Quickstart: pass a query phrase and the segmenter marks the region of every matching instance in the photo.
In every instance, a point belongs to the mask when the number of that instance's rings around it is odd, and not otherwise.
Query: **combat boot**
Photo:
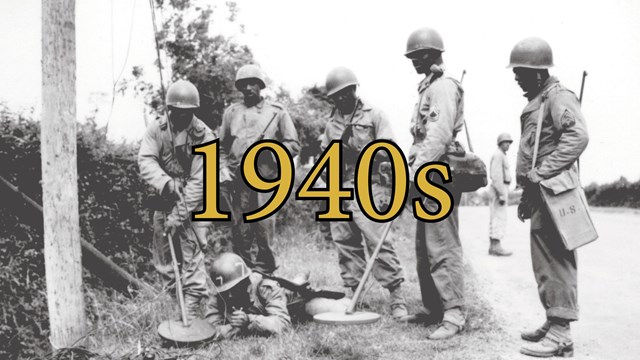
[[[521,332],[521,338],[524,340],[532,342],[537,342],[543,339],[549,330],[550,326],[550,323],[547,319],[542,326],[534,330]]]
[[[465,317],[463,312],[461,308],[455,308],[446,310],[443,316],[443,320],[438,327],[433,333],[428,336],[428,339],[433,340],[445,340],[450,338],[459,333],[464,329]]]
[[[496,256],[511,256],[512,254],[513,253],[502,248],[501,244],[499,239],[490,239],[491,242],[489,250],[489,255]]]
[[[569,323],[567,322],[560,323],[552,322],[546,335],[541,341],[524,345],[520,350],[521,353],[527,355],[535,357],[550,357],[554,356],[563,357],[572,357],[574,351],[573,342],[571,341],[570,328]]]
[[[402,293],[402,289],[401,285],[398,285],[393,288],[389,289],[390,295],[390,302],[391,314],[394,320],[399,321],[406,321],[410,317],[407,310],[406,306],[406,302],[404,297]]]

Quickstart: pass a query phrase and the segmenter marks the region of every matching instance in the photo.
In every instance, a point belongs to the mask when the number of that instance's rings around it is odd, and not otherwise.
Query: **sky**
[[[583,69],[587,71],[583,108],[590,136],[590,144],[581,159],[581,175],[584,183],[612,181],[624,176],[633,181],[640,179],[640,122],[638,118],[640,111],[640,2],[632,0],[594,1],[513,1],[350,1],[238,0],[240,11],[237,22],[244,25],[244,33],[224,22],[224,1],[206,2],[219,7],[211,31],[232,36],[236,41],[249,45],[258,61],[272,81],[296,94],[304,87],[323,83],[327,72],[337,65],[350,67],[359,78],[361,96],[385,112],[392,123],[398,143],[406,150],[410,145],[409,123],[420,78],[403,55],[408,35],[417,28],[427,26],[437,29],[445,41],[444,59],[449,75],[458,79],[464,69],[465,113],[475,152],[488,162],[496,147],[495,140],[499,133],[508,131],[518,142],[520,127],[519,117],[526,101],[507,66],[511,47],[525,37],[538,36],[547,40],[553,48],[555,67],[550,70],[567,87],[579,93]],[[138,140],[144,130],[144,109],[140,100],[130,94],[116,95],[111,107],[113,83],[122,69],[126,78],[135,64],[143,66],[149,79],[157,82],[157,71],[152,65],[155,55],[148,0],[93,0],[76,2],[78,117],[85,117],[98,106],[98,123],[109,123],[109,135],[115,139]],[[40,0],[3,1],[0,7],[0,46],[4,51],[0,61],[0,99],[13,109],[38,113],[40,106],[40,22]],[[516,149],[514,145],[508,155],[514,168]]]

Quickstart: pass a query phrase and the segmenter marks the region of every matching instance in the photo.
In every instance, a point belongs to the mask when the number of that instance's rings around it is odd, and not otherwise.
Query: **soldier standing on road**
[[[414,139],[409,155],[410,177],[413,182],[413,176],[423,164],[441,160],[464,124],[463,109],[464,105],[462,88],[459,82],[445,75],[442,54],[444,50],[443,40],[438,32],[430,28],[422,28],[415,31],[409,36],[405,56],[411,60],[417,73],[425,75],[418,88],[419,98],[413,114],[411,132]],[[459,236],[457,206],[454,206],[450,215],[443,220],[435,223],[417,222],[416,244],[417,269],[425,312],[417,315],[417,319],[429,324],[439,324],[438,328],[427,338],[434,340],[449,339],[464,329],[465,322],[464,305],[464,273],[461,242]],[[453,205],[458,205],[461,194],[448,184],[446,186],[453,196]],[[428,199],[426,205],[428,210],[435,213],[438,205]]]
[[[277,140],[285,146],[293,157],[297,155],[300,149],[297,133],[292,120],[283,105],[264,99],[261,95],[261,90],[265,88],[265,78],[261,69],[255,65],[246,65],[237,70],[235,86],[244,95],[244,101],[230,106],[225,110],[220,131],[220,152],[221,192],[232,212],[232,237],[233,251],[240,256],[252,268],[267,273],[272,273],[276,267],[275,259],[271,247],[275,231],[275,216],[254,223],[245,223],[241,214],[257,209],[268,201],[271,193],[259,193],[249,188],[244,182],[240,172],[240,164],[246,150],[257,141],[264,139]],[[271,153],[262,152],[258,158],[258,169],[263,178],[273,178],[279,173]],[[251,249],[254,243],[257,247],[257,254],[255,260],[251,257]],[[228,179],[223,181],[222,176]]]
[[[356,161],[363,148],[374,140],[384,139],[394,141],[390,123],[383,113],[358,97],[356,92],[358,83],[356,76],[350,69],[339,67],[332,70],[328,75],[326,81],[327,94],[336,105],[327,124],[322,141],[322,148],[326,148],[332,140],[342,140],[344,152],[343,158],[345,170],[343,180],[344,187],[350,188],[354,187]],[[364,246],[368,247],[370,254],[374,249],[383,231],[385,224],[373,221],[365,216],[355,200],[347,200],[346,210],[352,212],[353,221],[335,221],[330,224],[332,238],[338,250],[339,264],[344,286],[354,291],[362,277],[366,263]],[[390,291],[390,306],[393,319],[402,320],[408,315],[401,285],[404,280],[404,274],[392,242],[388,238],[383,244],[373,268],[373,275],[380,284]],[[380,161],[376,161],[372,171],[372,194],[378,208],[383,208],[385,200],[385,187],[381,182],[379,170]]]
[[[497,143],[498,147],[491,159],[490,167],[491,185],[490,192],[491,196],[490,211],[490,221],[489,232],[490,242],[489,255],[498,256],[510,256],[512,253],[502,248],[501,241],[503,240],[507,223],[507,216],[509,185],[511,182],[511,176],[508,161],[506,154],[513,140],[509,134],[503,133],[498,136]]]
[[[200,101],[198,91],[194,85],[188,81],[180,80],[171,85],[167,91],[166,102],[168,109],[168,118],[160,118],[149,125],[143,138],[138,156],[138,161],[142,178],[159,192],[165,205],[164,209],[156,210],[153,217],[154,237],[154,266],[164,275],[168,275],[171,268],[171,259],[168,240],[164,234],[169,233],[174,242],[179,262],[181,266],[184,295],[188,316],[192,318],[197,316],[201,299],[207,296],[207,278],[202,249],[206,244],[210,222],[191,222],[191,213],[201,209],[203,201],[203,157],[192,155],[192,147],[214,140],[214,134],[203,122],[194,116],[194,110],[198,108]]]
[[[531,247],[533,267],[541,302],[546,311],[546,321],[539,329],[521,334],[523,339],[532,342],[520,348],[523,354],[539,357],[573,356],[573,345],[570,333],[570,322],[578,320],[577,285],[577,265],[575,252],[566,250],[541,196],[539,182],[553,177],[567,170],[579,187],[577,160],[588,144],[588,135],[580,104],[575,94],[560,84],[556,78],[549,75],[548,69],[553,65],[552,49],[547,42],[539,38],[528,38],[518,42],[511,52],[509,68],[513,68],[515,79],[529,101],[520,117],[522,133],[517,159],[516,180],[523,188],[523,195],[518,210],[518,217],[522,220],[531,218]],[[537,122],[542,107],[544,112],[536,164],[532,164],[532,155],[536,134]]]

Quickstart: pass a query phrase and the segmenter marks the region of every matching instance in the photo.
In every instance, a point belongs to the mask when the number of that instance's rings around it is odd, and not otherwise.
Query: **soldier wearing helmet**
[[[522,353],[538,357],[549,357],[555,355],[570,356],[574,352],[570,332],[570,322],[578,320],[576,253],[564,248],[559,234],[541,197],[540,183],[551,187],[554,192],[559,193],[580,186],[577,160],[588,144],[588,133],[578,98],[554,77],[549,75],[548,69],[553,66],[553,56],[551,48],[545,40],[533,37],[519,41],[511,51],[509,68],[513,69],[515,79],[528,101],[520,118],[522,133],[517,157],[516,182],[524,189],[517,216],[523,221],[531,218],[531,256],[540,299],[546,311],[546,321],[539,329],[521,334],[523,339],[532,342],[520,348]],[[532,164],[538,118],[542,118],[536,164]]]
[[[214,293],[209,296],[206,312],[206,319],[213,325],[217,326],[217,338],[227,339],[245,335],[260,335],[267,336],[279,334],[291,327],[291,321],[287,306],[287,298],[283,289],[273,280],[263,279],[261,275],[253,272],[247,266],[241,257],[233,253],[224,253],[215,259],[209,269],[209,273],[214,285]]]
[[[218,329],[217,338],[228,339],[238,336],[255,335],[269,336],[280,334],[291,327],[291,315],[297,315],[297,318],[304,319],[321,312],[336,311],[346,311],[350,299],[344,298],[338,300],[319,297],[311,299],[302,299],[300,295],[288,289],[282,288],[276,280],[264,276],[260,273],[252,271],[238,255],[233,253],[223,253],[215,259],[209,269],[209,274],[214,283],[213,290],[209,297],[206,312],[206,319]],[[296,277],[290,284],[308,284],[308,274],[303,274]],[[289,311],[298,311],[307,312],[303,315],[291,313]]]
[[[382,139],[394,141],[390,124],[385,114],[357,96],[358,81],[354,73],[345,67],[337,67],[329,72],[326,79],[327,94],[335,106],[330,118],[327,122],[321,145],[324,149],[334,140],[342,140],[344,168],[343,186],[354,188],[356,161],[361,150],[372,141]],[[371,252],[375,247],[385,224],[372,221],[364,215],[354,199],[346,202],[346,210],[352,213],[353,221],[330,222],[332,239],[338,249],[339,263],[344,286],[352,290],[357,287],[363,274],[366,262],[364,256],[363,246],[367,246]],[[392,242],[387,238],[380,251],[373,269],[373,274],[377,281],[390,292],[390,304],[392,315],[396,320],[403,320],[408,316],[401,285],[404,280],[404,274]],[[383,184],[382,179],[377,170],[382,159],[379,154],[374,163],[372,181],[372,193],[377,206],[382,208],[388,194],[386,187],[390,184]]]
[[[507,212],[509,185],[511,182],[511,175],[508,161],[506,154],[513,140],[508,133],[501,133],[497,139],[497,148],[491,159],[490,166],[491,187],[490,188],[491,201],[490,206],[490,221],[489,232],[490,242],[489,255],[498,256],[510,256],[512,253],[502,248],[501,241],[503,240],[507,221]]]
[[[162,200],[154,206],[156,210],[153,217],[154,238],[153,261],[157,270],[168,278],[171,277],[171,260],[166,233],[170,234],[176,246],[178,259],[182,266],[184,295],[189,317],[196,317],[201,299],[207,296],[206,274],[204,266],[204,257],[201,247],[206,246],[210,223],[204,222],[191,223],[191,212],[201,209],[203,200],[203,157],[193,156],[191,150],[193,146],[202,144],[215,139],[213,132],[200,120],[194,116],[194,110],[199,107],[199,94],[195,86],[188,81],[180,80],[170,86],[166,95],[168,118],[162,117],[150,123],[143,137],[138,156],[138,162],[142,178],[155,189]]]
[[[275,216],[254,223],[244,223],[241,214],[256,210],[270,199],[271,193],[258,193],[247,187],[239,173],[240,164],[246,150],[256,142],[265,139],[277,140],[285,146],[293,158],[301,150],[297,133],[292,120],[283,105],[263,98],[260,91],[265,88],[265,77],[261,69],[255,65],[246,65],[237,70],[235,86],[243,95],[244,101],[230,106],[225,110],[220,130],[220,152],[221,172],[228,175],[228,181],[221,180],[221,190],[227,198],[232,212],[232,233],[233,251],[242,257],[250,267],[268,273],[273,272],[276,267],[274,255],[270,246],[275,233]],[[271,153],[262,152],[257,161],[259,173],[266,178],[273,178],[279,173]],[[255,241],[258,249],[256,258],[252,259],[250,250]]]
[[[414,140],[409,154],[410,180],[420,167],[426,163],[440,161],[464,124],[464,104],[463,91],[459,82],[444,74],[442,54],[445,50],[442,38],[436,30],[429,28],[420,28],[412,33],[408,38],[405,56],[410,59],[417,73],[425,76],[418,86],[418,101],[414,109],[410,130]],[[434,340],[450,338],[461,331],[465,324],[464,274],[461,245],[458,230],[458,217],[456,206],[450,215],[442,221],[433,223],[417,222],[416,245],[417,266],[424,308],[422,313],[417,314],[417,319],[428,324],[439,324],[435,331],[427,337]],[[459,203],[461,193],[448,184],[443,186],[449,189],[454,198],[454,205]],[[437,212],[437,204],[428,198],[425,203],[430,212]]]

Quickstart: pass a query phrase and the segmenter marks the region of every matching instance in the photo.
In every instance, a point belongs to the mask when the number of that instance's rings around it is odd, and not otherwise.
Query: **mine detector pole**
[[[75,0],[42,0],[42,100],[41,145],[45,266],[48,310],[50,326],[50,342],[53,348],[57,349],[74,346],[85,335],[86,313],[83,293],[77,174],[76,138],[76,89]]]

